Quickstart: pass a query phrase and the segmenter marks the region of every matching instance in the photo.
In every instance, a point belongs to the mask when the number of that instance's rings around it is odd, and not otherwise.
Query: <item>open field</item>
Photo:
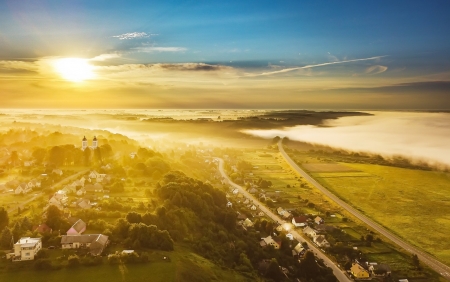
[[[306,163],[302,166],[309,172],[356,172],[358,171],[350,167],[337,163]]]
[[[446,239],[450,233],[450,174],[443,172],[419,170],[369,164],[340,163],[360,173],[336,171],[323,173],[310,173],[314,178],[324,186],[344,200],[409,242],[435,256],[446,264],[450,264],[450,243]],[[293,156],[303,168],[314,158],[303,152],[294,154]],[[322,157],[319,162],[327,162]],[[307,164],[302,162],[308,160]]]
[[[4,271],[0,272],[0,281],[15,281],[19,282],[26,281],[44,282],[51,281],[86,281],[86,277],[90,281],[108,282],[113,281],[124,281],[128,282],[139,281],[252,281],[230,270],[223,270],[209,261],[197,255],[182,247],[178,247],[175,251],[171,252],[155,251],[149,251],[150,259],[149,263],[141,264],[129,264],[109,265],[106,256],[102,265],[94,266],[81,266],[75,269],[66,267],[59,270],[34,271],[32,267],[32,262],[22,262],[13,264],[23,264],[20,271]],[[51,256],[53,257],[61,255],[61,250],[50,250]],[[10,265],[12,262],[2,261],[0,265],[4,268],[8,262]],[[164,256],[169,257],[171,261],[163,260]],[[27,270],[27,264],[31,269]],[[56,252],[58,255],[51,254]]]

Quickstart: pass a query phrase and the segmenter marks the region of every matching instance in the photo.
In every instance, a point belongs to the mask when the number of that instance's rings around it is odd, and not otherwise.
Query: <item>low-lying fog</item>
[[[326,122],[326,127],[319,127],[308,125],[281,129],[263,130],[243,130],[248,134],[265,138],[272,138],[276,136],[285,137],[294,140],[340,148],[353,151],[376,153],[385,156],[401,155],[412,159],[426,161],[433,165],[444,164],[450,166],[450,113],[422,113],[400,112],[371,112],[374,116],[343,117],[336,120],[330,120]]]

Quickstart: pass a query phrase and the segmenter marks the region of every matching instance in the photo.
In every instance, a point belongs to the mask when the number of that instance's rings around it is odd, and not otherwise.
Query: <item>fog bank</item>
[[[292,140],[318,144],[353,151],[374,153],[389,156],[400,155],[415,160],[422,160],[434,165],[444,164],[450,167],[450,113],[425,113],[403,112],[371,112],[375,116],[342,117],[336,120],[328,120],[323,128],[309,125],[269,130],[243,130],[248,134],[265,138],[272,138],[276,136],[287,137]]]

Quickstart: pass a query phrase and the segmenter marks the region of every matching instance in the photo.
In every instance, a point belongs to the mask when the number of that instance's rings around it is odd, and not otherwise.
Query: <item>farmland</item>
[[[445,172],[418,170],[370,164],[347,163],[341,162],[337,163],[330,160],[316,159],[317,164],[312,163],[315,158],[307,153],[291,153],[292,157],[318,181],[325,187],[376,221],[416,246],[434,255],[445,263],[450,263],[450,242],[442,239],[447,237],[450,231],[450,174]],[[334,173],[329,169],[317,169],[327,164],[338,167]],[[350,172],[344,172],[339,167],[348,167]]]

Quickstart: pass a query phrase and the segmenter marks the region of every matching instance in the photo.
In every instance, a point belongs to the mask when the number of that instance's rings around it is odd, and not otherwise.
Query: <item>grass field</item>
[[[310,172],[341,172],[358,171],[350,167],[337,163],[305,163],[304,165],[303,163],[303,168]]]
[[[81,266],[77,268],[63,268],[59,270],[41,271],[22,269],[14,271],[7,271],[0,272],[0,281],[14,281],[19,282],[32,281],[37,282],[60,281],[70,282],[89,281],[103,282],[121,281],[125,282],[144,281],[150,281],[154,282],[163,281],[245,281],[252,281],[231,270],[224,270],[213,264],[209,261],[179,246],[176,251],[172,252],[155,251],[150,254],[150,262],[145,264],[109,265],[105,256],[103,265],[93,266]],[[163,260],[164,256],[169,257],[171,261]],[[25,264],[32,265],[32,263],[24,262]],[[12,262],[2,262],[3,264]],[[57,252],[61,250],[54,250]]]
[[[416,170],[366,164],[353,164],[345,163],[344,165],[361,172],[365,175],[356,175],[352,172],[347,173],[339,172],[335,174],[329,172],[312,174],[319,182],[343,199],[391,230],[416,246],[434,255],[450,265],[450,241],[446,240],[450,231],[450,173]]]

